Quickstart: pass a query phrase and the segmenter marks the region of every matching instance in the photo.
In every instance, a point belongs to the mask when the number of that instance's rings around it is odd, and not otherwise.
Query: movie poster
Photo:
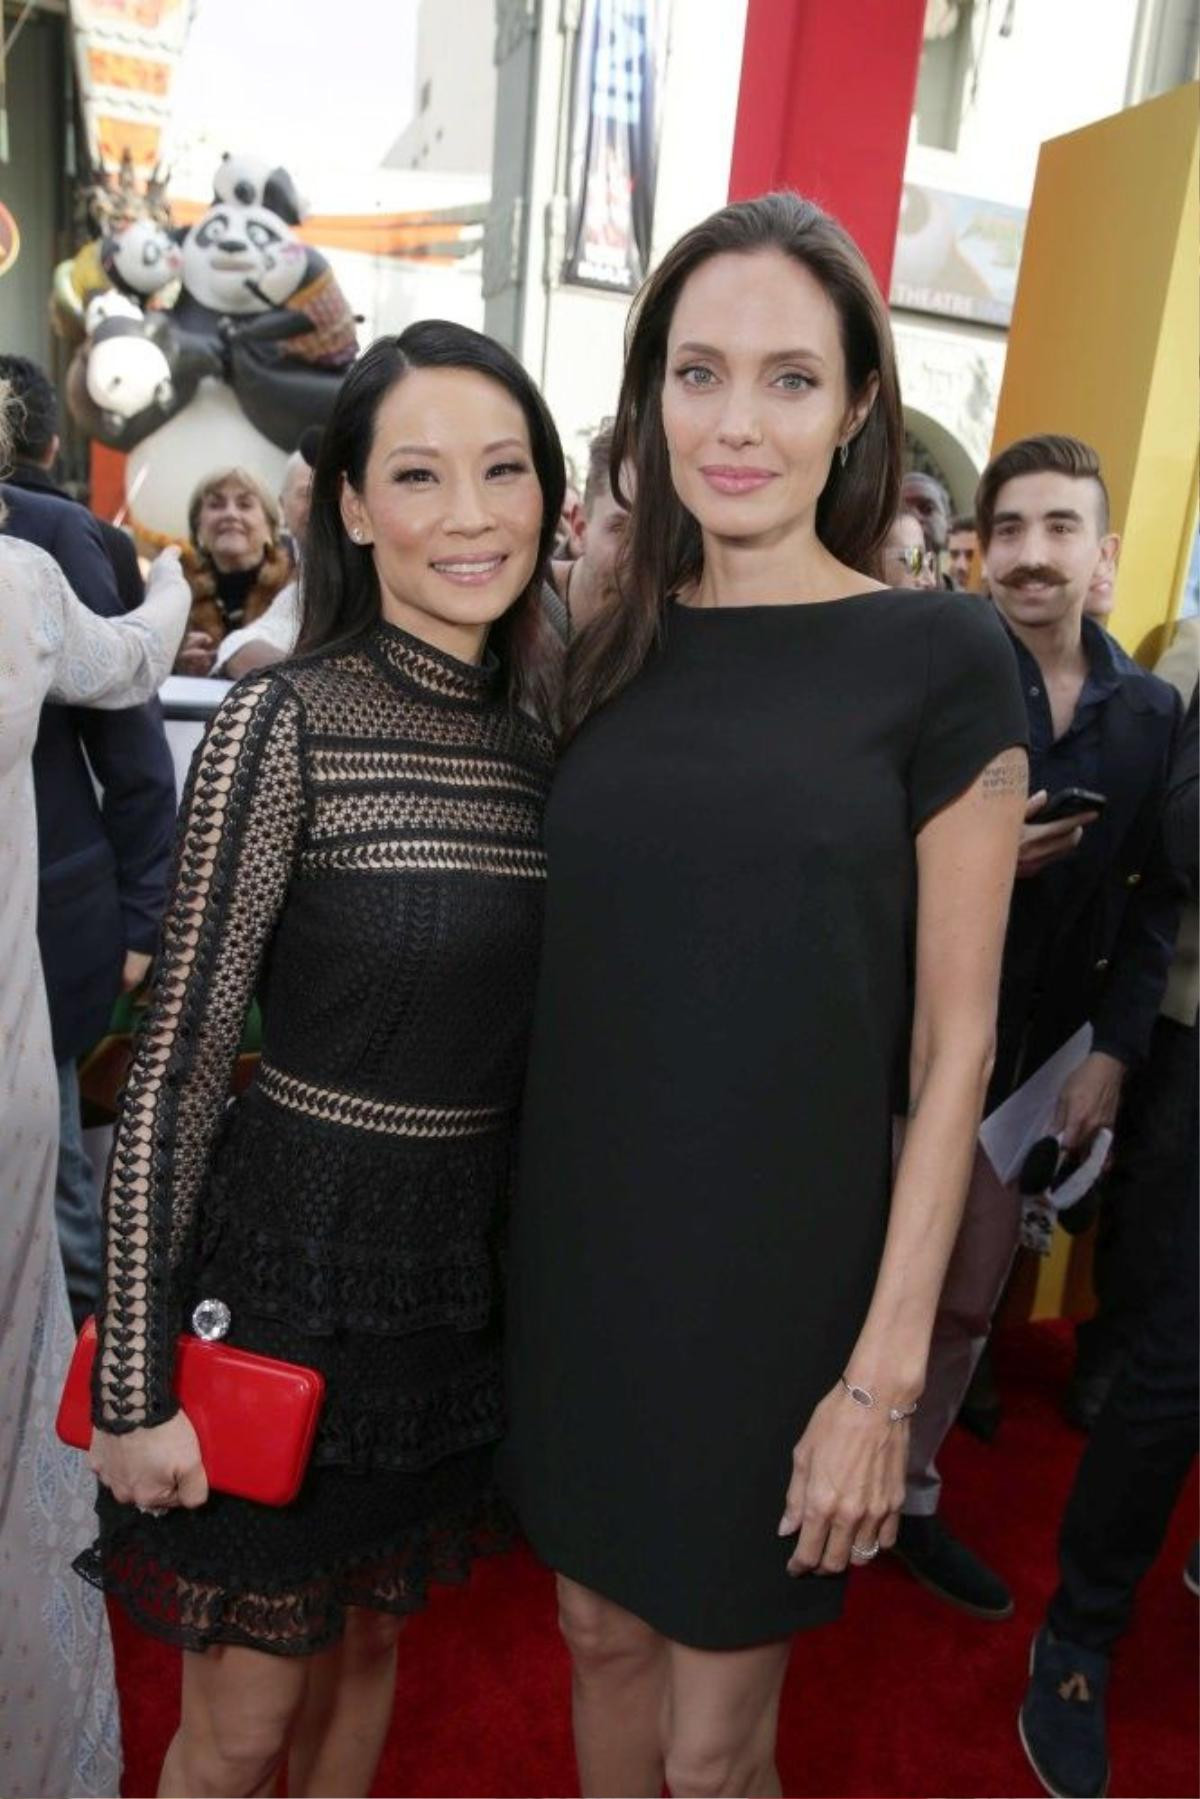
[[[584,0],[576,49],[568,188],[567,252],[563,278],[567,281],[618,291],[632,291],[640,284],[649,266],[655,189],[661,61],[660,8],[657,0]]]

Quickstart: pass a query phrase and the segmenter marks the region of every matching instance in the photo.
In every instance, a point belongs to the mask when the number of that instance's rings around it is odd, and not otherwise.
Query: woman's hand
[[[175,673],[198,677],[206,677],[210,674],[216,655],[216,642],[209,633],[198,630],[188,631],[176,660]]]
[[[183,1410],[161,1425],[114,1436],[95,1428],[88,1456],[89,1467],[120,1503],[136,1505],[140,1510],[153,1511],[179,1506],[191,1509],[205,1504],[209,1488],[195,1431]]]
[[[849,1564],[851,1548],[891,1547],[896,1540],[899,1512],[904,1499],[909,1430],[907,1421],[889,1422],[887,1405],[864,1406],[852,1399],[840,1383],[820,1402],[793,1453],[793,1472],[778,1533],[781,1537],[799,1531],[799,1539],[787,1566],[789,1574],[842,1572]]]

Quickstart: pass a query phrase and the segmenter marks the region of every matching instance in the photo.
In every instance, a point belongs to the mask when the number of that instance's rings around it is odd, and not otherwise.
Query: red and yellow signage
[[[115,89],[126,93],[148,95],[158,99],[167,99],[173,71],[170,63],[91,47],[87,52],[89,73],[95,87]]]
[[[71,0],[81,101],[92,161],[116,164],[127,151],[138,174],[148,175],[160,160],[164,130],[169,117],[171,87],[190,24],[191,0]]]

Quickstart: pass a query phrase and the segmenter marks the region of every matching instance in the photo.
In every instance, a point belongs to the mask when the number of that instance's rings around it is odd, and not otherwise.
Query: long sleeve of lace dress
[[[174,1276],[185,1253],[229,1087],[244,1018],[289,882],[304,820],[299,703],[285,683],[267,672],[239,683],[220,707],[194,760],[184,798],[173,882],[158,956],[151,1004],[138,1040],[113,1144],[106,1195],[103,1278],[92,1410],[97,1426],[115,1434],[164,1422],[178,1408],[171,1392],[173,1342],[180,1326]]]
[[[48,660],[51,671],[48,693],[50,700],[108,710],[122,709],[151,699],[169,673],[187,621],[192,596],[175,560],[156,565],[144,603],[134,611],[116,619],[94,613],[77,598],[55,561],[29,546],[28,557],[35,641],[40,655]]]

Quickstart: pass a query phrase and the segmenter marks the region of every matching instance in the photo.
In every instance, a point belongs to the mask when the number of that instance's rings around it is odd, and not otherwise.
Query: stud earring
[[[356,527],[351,530],[351,534],[352,538],[355,543],[361,543],[362,539],[362,533],[361,529]]]
[[[839,446],[839,455],[841,467],[844,469],[848,462],[850,443],[848,439]]]

